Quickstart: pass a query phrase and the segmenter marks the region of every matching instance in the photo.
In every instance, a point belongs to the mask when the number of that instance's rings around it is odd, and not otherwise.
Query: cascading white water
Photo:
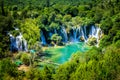
[[[102,34],[102,30],[98,27],[97,26],[96,35],[95,35],[97,42],[97,46],[96,44],[97,48],[99,44],[99,39],[100,39]]]
[[[87,30],[86,32],[87,27],[86,26],[82,27],[84,28],[84,36],[86,41],[88,39],[87,34]]]
[[[95,37],[96,33],[96,27],[95,26],[91,26],[90,32],[89,35],[91,37]]]
[[[102,34],[102,32],[100,28],[98,27],[92,26],[90,32],[89,36],[90,34],[90,38],[93,37],[97,39],[97,43],[99,39]]]
[[[78,27],[77,30],[77,36],[78,34],[77,40],[79,41],[82,35],[81,31],[81,27]]]
[[[72,27],[72,34],[74,35],[70,35],[71,42],[79,42],[81,37],[83,38],[86,43],[88,38],[87,35],[86,26],[80,27],[82,26],[78,27]]]
[[[10,42],[11,42],[10,46],[10,50],[13,51],[13,50],[17,50],[16,45],[16,41],[13,35],[9,33],[8,33],[10,37]]]
[[[61,32],[63,36],[61,37],[65,40],[62,40],[66,43],[68,40],[67,32],[66,31],[64,27],[61,27]]]
[[[28,51],[27,46],[27,42],[24,38],[23,40],[23,44],[24,48],[23,49],[24,51]]]
[[[77,28],[73,27],[72,26],[73,34],[73,42],[78,42],[77,37]]]
[[[21,33],[17,36],[15,37],[11,34],[9,33],[11,45],[10,43],[10,49],[12,52],[15,51],[28,51],[27,46],[27,42],[23,37]]]
[[[23,42],[22,44],[23,38],[22,40],[23,37],[21,33],[16,37],[16,46],[18,50],[18,51],[22,51],[23,49],[23,44],[22,46]]]
[[[41,32],[41,43],[44,45],[46,45],[46,40],[44,35],[42,31]]]
[[[80,28],[81,36],[84,40],[86,43],[87,41],[86,34],[83,29],[85,28],[80,27],[82,28]],[[86,30],[87,29],[85,29],[85,30]]]
[[[49,31],[48,35],[49,34],[48,36],[50,37],[48,38],[52,37],[53,34],[57,34],[62,37],[62,42],[66,42],[64,43],[69,42],[77,42],[81,41],[88,42],[89,38],[96,38],[96,40],[98,43],[101,36],[102,32],[100,28],[95,26],[88,26],[90,27],[84,26],[76,27],[72,27],[71,31],[68,33],[67,34],[66,30],[64,26],[61,26],[60,30],[58,30],[54,29],[53,31]],[[47,39],[46,39],[42,31],[41,32],[41,39],[43,44],[47,44],[46,40],[49,40]]]
[[[97,28],[96,31],[95,38],[97,39],[97,43],[99,39],[99,34],[100,28]]]
[[[102,34],[102,30],[98,27],[94,26],[91,26],[90,33],[89,34],[89,38],[96,38],[96,42],[97,42],[96,46],[98,47],[99,43],[99,39],[100,39]]]

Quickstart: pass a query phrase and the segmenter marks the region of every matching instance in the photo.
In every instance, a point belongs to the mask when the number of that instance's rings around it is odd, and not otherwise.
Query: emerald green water
[[[81,42],[79,43],[73,43],[60,48],[55,47],[51,47],[44,51],[50,55],[46,57],[48,58],[48,59],[53,62],[61,64],[69,60],[72,54],[76,53],[78,51],[83,52],[83,53],[91,48],[86,45],[84,44],[86,43]]]

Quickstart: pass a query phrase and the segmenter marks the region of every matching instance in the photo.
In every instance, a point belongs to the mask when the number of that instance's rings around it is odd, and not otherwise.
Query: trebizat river
[[[80,43],[72,43],[67,45],[63,47],[58,48],[56,47],[51,47],[44,51],[49,54],[51,55],[47,57],[51,60],[50,61],[61,64],[69,60],[72,54],[74,54],[78,51],[83,52],[83,53],[91,48],[88,46],[83,42],[78,42]]]

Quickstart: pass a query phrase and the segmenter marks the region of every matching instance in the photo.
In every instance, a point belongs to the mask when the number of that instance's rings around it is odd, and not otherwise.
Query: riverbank
[[[65,46],[57,46],[56,44],[56,46],[44,47],[42,47],[42,51],[44,51],[51,48],[63,48]]]
[[[49,60],[56,63],[62,64],[67,61],[69,60],[72,55],[73,54],[77,52],[78,51],[82,52],[83,53],[90,49],[90,46],[86,45],[84,42],[81,42],[77,43],[71,43],[64,46],[60,46],[48,47],[43,47],[43,52],[47,53],[47,56],[46,54],[45,59]]]

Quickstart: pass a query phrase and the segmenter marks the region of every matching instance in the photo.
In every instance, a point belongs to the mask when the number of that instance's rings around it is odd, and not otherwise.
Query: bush
[[[71,15],[65,15],[63,18],[63,22],[67,22],[71,20],[72,16],[71,18]]]
[[[28,48],[31,48],[32,44],[33,46],[35,42],[39,41],[40,34],[40,30],[38,26],[36,24],[36,20],[28,19],[26,19],[24,23],[21,23],[20,28],[21,32],[22,30],[23,37],[27,40],[28,46]]]
[[[62,37],[57,34],[53,34],[51,38],[51,40],[55,42],[55,44],[59,44],[62,39]]]
[[[110,40],[110,36],[108,35],[104,35],[104,36],[100,41],[100,47],[105,47],[111,44],[113,42],[111,41]]]
[[[59,29],[59,27],[60,27],[58,23],[56,23],[52,22],[49,27],[53,29]]]
[[[97,43],[97,39],[93,37],[94,38],[89,38],[88,40],[88,44],[91,45],[96,45]]]
[[[27,79],[36,80],[42,80],[41,73],[42,72],[38,69],[31,68],[27,73],[26,71],[26,77]]]
[[[118,40],[115,44],[116,47],[119,48],[120,48],[120,40]]]
[[[15,64],[14,65],[10,59],[6,58],[7,59],[0,60],[0,79],[5,80],[1,78],[4,78],[5,75],[9,75],[11,77],[17,77],[18,73],[17,70],[17,66]]]
[[[30,59],[30,55],[26,53],[22,53],[20,60],[26,65],[30,65],[31,60]]]

